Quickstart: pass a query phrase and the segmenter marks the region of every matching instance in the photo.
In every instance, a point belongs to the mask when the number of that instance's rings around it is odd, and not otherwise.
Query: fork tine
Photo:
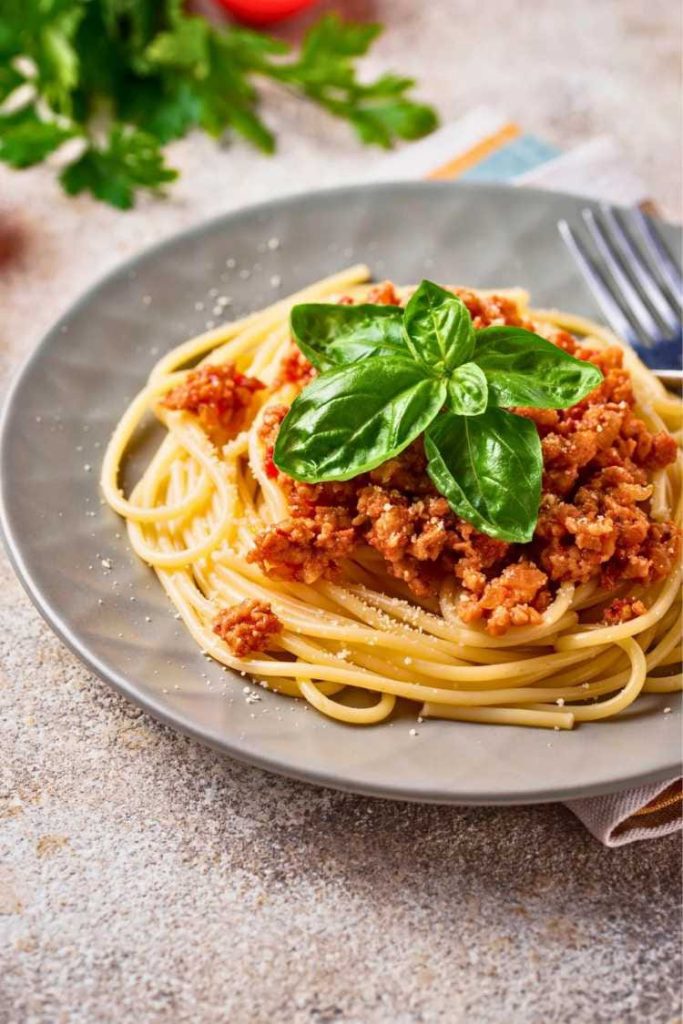
[[[680,270],[673,259],[663,239],[651,220],[641,211],[636,209],[630,212],[631,223],[637,228],[639,234],[645,245],[654,265],[668,286],[674,299],[678,302],[679,306],[683,303],[683,278]]]
[[[622,268],[612,249],[610,239],[601,223],[590,208],[585,208],[582,212],[582,216],[597,250],[607,266],[636,324],[642,331],[647,339],[653,343],[661,332],[655,320]]]
[[[666,327],[673,331],[680,327],[680,319],[677,315],[670,300],[657,281],[644,259],[642,254],[622,224],[615,211],[604,204],[601,208],[603,218],[612,236],[612,241],[622,259],[623,263],[634,275],[654,309]]]
[[[589,287],[599,304],[608,322],[613,330],[635,348],[639,346],[640,342],[633,327],[614,298],[612,293],[601,271],[589,255],[578,235],[571,228],[565,219],[558,221],[558,230],[565,244],[575,260]]]

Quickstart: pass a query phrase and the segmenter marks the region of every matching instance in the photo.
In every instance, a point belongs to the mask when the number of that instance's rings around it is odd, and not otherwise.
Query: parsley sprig
[[[81,140],[71,163],[59,175],[67,193],[87,192],[122,209],[132,206],[138,189],[158,190],[178,175],[164,160],[163,145],[197,127],[218,138],[230,133],[239,134],[264,152],[272,153],[276,141],[259,113],[258,81],[269,78],[351,123],[363,142],[388,148],[398,139],[414,139],[432,131],[437,122],[433,109],[408,98],[414,81],[388,73],[367,84],[359,80],[356,65],[382,30],[380,25],[347,23],[334,14],[325,15],[309,30],[298,53],[274,37],[235,26],[216,26],[185,11],[181,0],[3,0],[0,18],[0,159],[19,169],[41,162],[68,140]]]
[[[575,405],[599,385],[603,375],[592,363],[577,359],[535,333],[517,327],[493,326],[475,331],[468,309],[458,296],[425,279],[405,306],[309,304],[292,308],[291,329],[298,346],[320,373],[295,399],[280,428],[273,456],[277,468],[295,479],[313,483],[354,478],[396,456],[423,434],[429,477],[455,513],[489,536],[520,543],[530,542],[538,519],[543,463],[537,426],[529,419],[507,411],[507,407],[564,408]]]

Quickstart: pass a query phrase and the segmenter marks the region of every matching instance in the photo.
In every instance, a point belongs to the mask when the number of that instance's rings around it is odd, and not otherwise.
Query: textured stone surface
[[[673,1021],[680,1012],[680,844],[676,837],[610,851],[600,848],[565,808],[456,809],[390,804],[309,788],[228,761],[150,720],[87,673],[41,622],[3,561],[0,601],[0,1022],[70,1022],[317,1022],[520,1021],[524,1022]],[[577,0],[573,3],[456,0],[357,2],[348,9],[369,12],[391,26],[372,63],[415,74],[447,119],[482,101],[499,106],[530,129],[562,145],[610,131],[669,216],[680,217],[680,6],[667,0]],[[284,191],[348,181],[382,157],[357,147],[346,129],[293,101],[274,96],[268,117],[282,135],[279,159],[266,162],[242,146],[221,150],[200,136],[172,147],[183,176],[167,203],[143,202],[133,214],[121,215],[86,200],[64,200],[46,169],[15,175],[0,169],[0,220],[13,257],[0,268],[0,366],[7,373],[82,289],[130,253],[199,219]]]

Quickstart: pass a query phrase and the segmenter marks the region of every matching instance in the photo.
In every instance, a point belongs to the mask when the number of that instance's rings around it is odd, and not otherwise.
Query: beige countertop
[[[565,807],[553,806],[501,810],[392,804],[313,788],[231,762],[154,722],[87,672],[40,620],[2,558],[0,592],[0,1024],[35,1024],[325,1022],[672,1022],[680,1012],[680,841],[675,837],[613,850],[600,848]],[[482,102],[502,109],[529,130],[564,147],[609,132],[668,216],[681,217],[680,5],[667,0],[527,0],[378,0],[346,5],[389,25],[370,63],[415,75],[445,121]],[[383,155],[358,147],[347,128],[291,99],[272,96],[268,120],[280,133],[280,155],[267,161],[241,145],[221,149],[200,135],[171,147],[182,177],[166,202],[147,200],[125,215],[87,200],[66,200],[45,168],[17,174],[0,167],[0,215],[13,257],[0,267],[0,370],[5,377],[79,292],[117,263],[152,242],[219,212],[286,192],[344,182],[363,175]]]

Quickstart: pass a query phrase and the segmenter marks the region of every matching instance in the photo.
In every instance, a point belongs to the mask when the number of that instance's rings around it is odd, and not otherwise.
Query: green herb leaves
[[[66,191],[73,195],[88,190],[95,196],[121,209],[127,209],[133,205],[135,188],[142,187],[157,190],[165,183],[174,180],[178,173],[165,166],[156,138],[143,132],[126,130],[115,124],[104,146],[92,146],[62,172],[60,179]]]
[[[377,23],[357,24],[344,22],[334,12],[322,17],[309,31],[304,39],[298,60],[286,64],[270,65],[265,73],[302,93],[334,115],[348,120],[364,143],[389,148],[397,138],[407,140],[418,138],[434,130],[438,121],[432,108],[409,99],[406,95],[415,84],[412,79],[392,74],[383,74],[373,82],[363,83],[357,79],[353,59],[364,56],[383,29]]]
[[[291,314],[291,327],[294,338],[301,351],[318,370],[325,371],[337,365],[347,365],[370,355],[409,355],[403,331],[403,310],[395,306],[364,304],[354,306],[325,304],[302,304],[293,308]]]
[[[539,436],[534,422],[500,408],[514,406],[564,409],[580,401],[599,385],[602,375],[594,365],[575,358],[534,333],[519,328],[491,327],[475,331],[468,309],[458,296],[424,280],[403,310],[394,306],[309,304],[293,307],[291,329],[299,347],[321,373],[294,401],[280,429],[272,458],[279,469],[296,479],[309,482],[350,479],[396,456],[423,433],[430,477],[455,513],[491,537],[524,544],[532,539],[537,519],[543,466]]]
[[[448,373],[471,358],[475,343],[474,331],[469,313],[463,302],[453,294],[428,281],[423,281],[408,302],[405,311],[404,320],[407,339],[416,359],[440,373]]]
[[[468,362],[456,368],[448,379],[448,387],[449,405],[454,413],[464,416],[475,416],[484,412],[488,404],[488,384],[485,374],[475,362]]]
[[[522,406],[540,408],[566,408],[578,402],[598,386],[602,377],[599,369],[589,362],[575,359],[544,338],[516,327],[494,326],[477,331],[474,359],[485,373],[492,397],[499,406]]]
[[[48,122],[40,118],[30,107],[5,116],[0,122],[3,127],[0,133],[0,158],[11,166],[19,169],[28,167],[40,162],[71,137],[73,133],[54,122]]]
[[[428,458],[428,473],[436,487],[448,500],[453,511],[487,535],[513,542],[527,542],[531,540],[536,522],[541,492],[542,464],[541,446],[535,424],[531,421],[496,408],[490,408],[481,415],[462,417],[447,413],[436,418],[425,435],[425,448]]]
[[[323,374],[315,379],[295,400],[279,431],[273,455],[275,463],[297,480],[346,480],[374,468],[398,454],[423,432],[442,407],[446,396],[445,382],[421,375],[412,362],[404,358],[376,356]]]
[[[381,31],[380,25],[347,23],[334,14],[325,15],[309,30],[297,55],[285,43],[270,36],[233,25],[220,26],[188,12],[180,0],[3,0],[0,18],[0,104],[26,84],[30,86],[20,118],[0,111],[0,159],[22,168],[42,160],[68,138],[82,139],[82,153],[60,178],[68,192],[88,190],[98,198],[123,208],[131,206],[138,188],[155,190],[176,175],[164,163],[161,146],[197,127],[218,138],[233,132],[268,154],[275,149],[275,138],[260,116],[258,83],[267,78],[323,107],[333,115],[350,121],[362,142],[388,147],[398,139],[414,139],[433,130],[437,122],[434,110],[409,98],[414,81],[388,73],[366,84],[358,79],[356,65]],[[139,156],[138,132],[150,137],[144,148],[155,151],[153,159]],[[115,180],[109,188],[103,177],[111,173]],[[130,174],[123,166],[135,164]],[[125,148],[132,156],[121,157]]]

